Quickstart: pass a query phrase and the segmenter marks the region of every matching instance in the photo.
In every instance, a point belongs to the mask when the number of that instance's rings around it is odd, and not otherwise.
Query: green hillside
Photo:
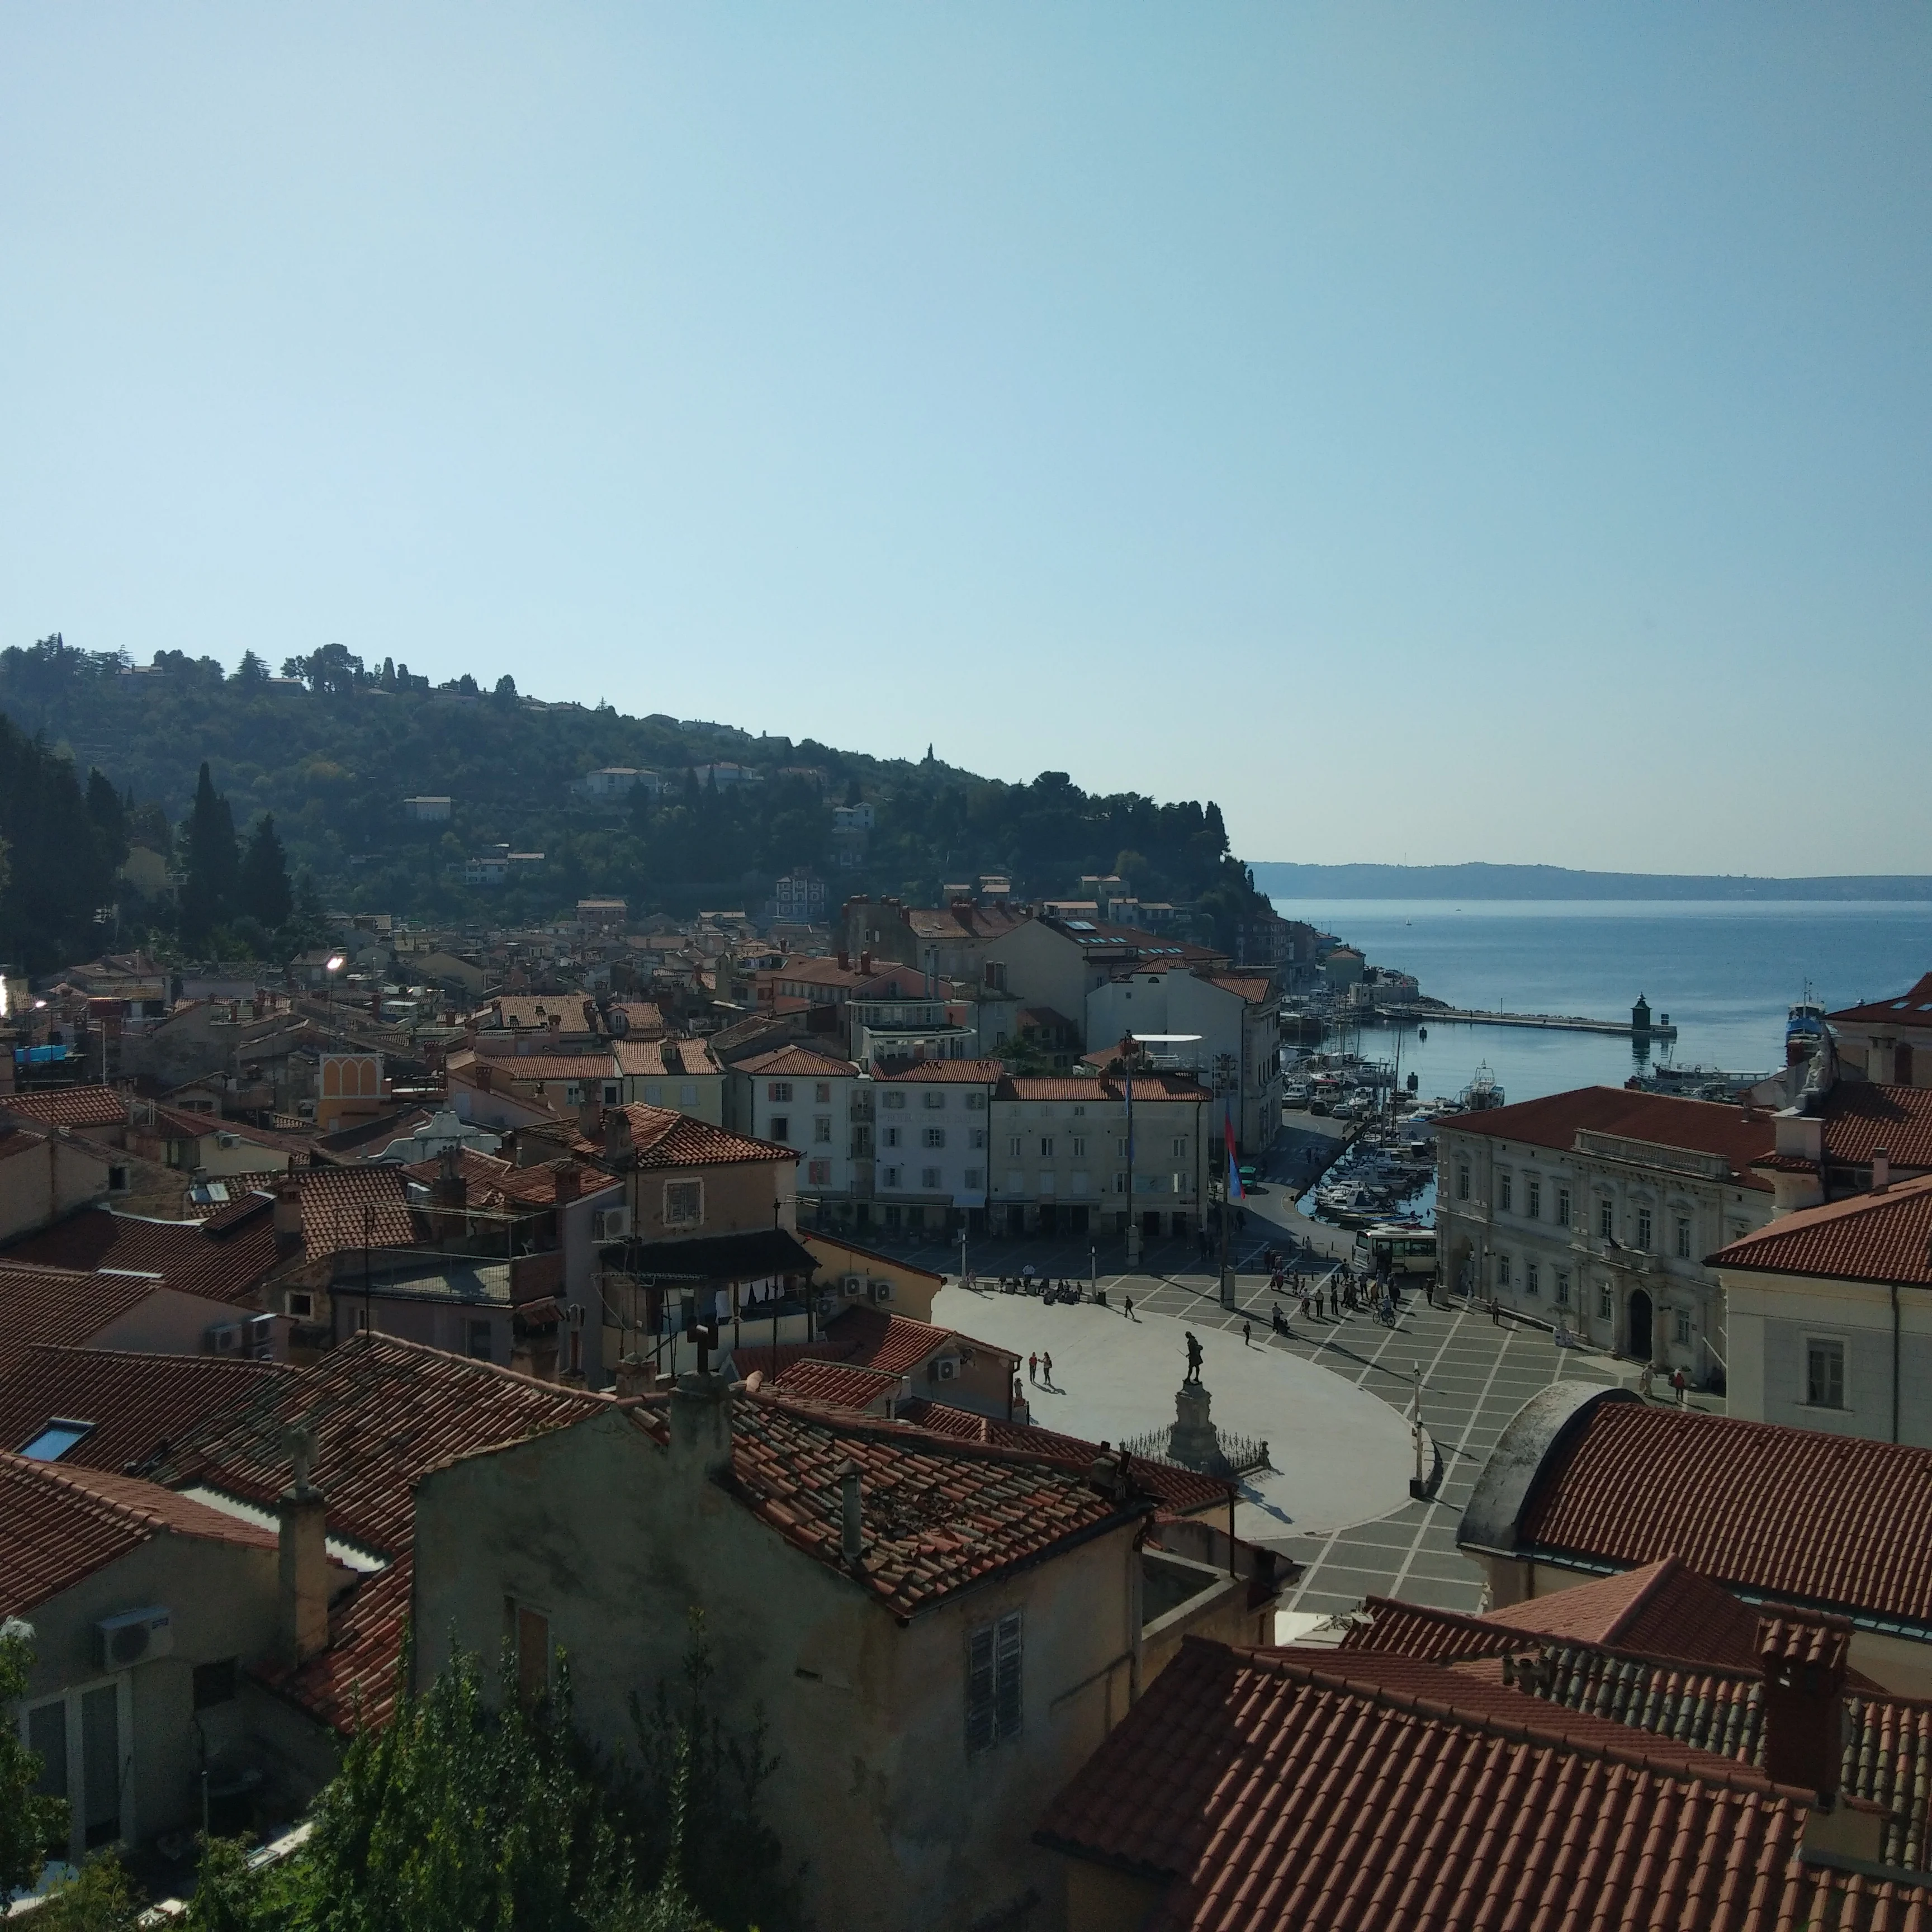
[[[120,656],[75,651],[56,637],[0,652],[0,710],[20,734],[71,758],[81,791],[97,767],[122,801],[125,835],[138,844],[177,845],[203,760],[243,843],[262,814],[272,813],[292,872],[307,873],[328,904],[434,920],[538,921],[592,893],[624,896],[635,910],[757,903],[779,872],[809,865],[828,879],[835,900],[850,890],[932,898],[946,882],[1004,872],[1022,896],[1069,891],[1082,872],[1122,871],[1144,898],[1197,901],[1217,932],[1260,902],[1232,857],[1218,806],[1086,794],[1061,772],[1012,786],[932,760],[882,760],[806,740],[751,736],[732,727],[536,701],[508,686],[484,694],[467,678],[434,689],[402,665],[368,666],[334,645],[274,676],[251,656],[232,675],[214,660],[167,652],[139,670]],[[643,767],[664,775],[667,793],[596,811],[571,796],[571,782],[607,765]],[[506,889],[466,888],[463,861],[495,844],[546,854],[542,868],[518,868]],[[860,867],[835,868],[831,832],[835,804],[870,803],[876,824]],[[52,938],[23,929],[10,886],[0,899],[0,953],[45,952]],[[690,776],[694,766],[727,761],[755,768],[764,782],[722,791]],[[452,798],[450,821],[420,825],[404,818],[403,799],[423,794]],[[0,832],[14,844],[23,806],[1,801]]]

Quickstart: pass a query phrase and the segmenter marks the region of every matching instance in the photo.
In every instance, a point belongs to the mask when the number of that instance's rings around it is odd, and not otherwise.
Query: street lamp
[[[331,955],[325,962],[326,985],[328,1010],[328,1024],[332,1031],[334,1025],[333,1000],[335,976],[346,963],[345,954],[336,952]]]

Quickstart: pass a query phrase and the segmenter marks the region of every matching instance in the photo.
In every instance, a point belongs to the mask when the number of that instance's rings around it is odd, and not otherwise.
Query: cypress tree
[[[230,916],[234,909],[239,861],[232,814],[227,800],[214,790],[208,764],[204,760],[200,767],[195,800],[184,832],[185,865],[181,900],[182,938],[190,945],[204,944],[212,931]]]
[[[292,898],[284,849],[275,830],[272,814],[265,814],[254,826],[239,867],[236,900],[239,910],[272,931],[286,925],[292,909]]]

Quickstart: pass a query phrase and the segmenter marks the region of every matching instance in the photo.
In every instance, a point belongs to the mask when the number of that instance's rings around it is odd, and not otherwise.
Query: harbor
[[[1674,1043],[1679,1031],[1666,1012],[1653,1022],[1647,1009],[1640,1000],[1630,1021],[1609,1020],[1582,1016],[1509,1012],[1451,1007],[1431,1003],[1377,1005],[1373,1017],[1381,1021],[1400,1024],[1455,1023],[1593,1034]]]

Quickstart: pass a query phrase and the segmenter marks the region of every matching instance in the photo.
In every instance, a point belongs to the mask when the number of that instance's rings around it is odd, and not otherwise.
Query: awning
[[[738,1233],[666,1241],[628,1240],[623,1244],[621,1271],[644,1277],[693,1282],[738,1282],[789,1274],[810,1275],[818,1264],[817,1258],[790,1232],[774,1228]]]

